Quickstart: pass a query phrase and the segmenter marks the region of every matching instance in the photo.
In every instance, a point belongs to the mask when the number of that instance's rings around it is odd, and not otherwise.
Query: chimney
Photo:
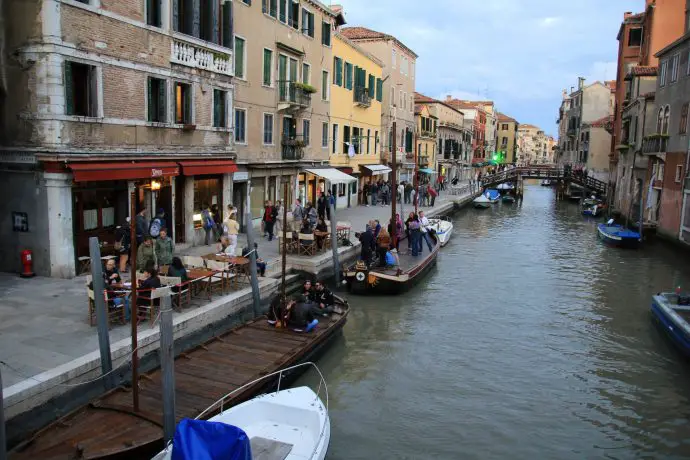
[[[631,12],[625,12],[624,15],[624,20],[629,18],[629,17],[633,15],[633,13]]]
[[[568,95],[567,91],[568,90],[564,89],[563,88],[562,97],[564,100],[567,99]]]
[[[453,100],[451,99],[453,99],[451,95],[447,95],[446,97],[446,101],[449,102]]]
[[[570,90],[571,93],[574,92],[574,87],[572,86],[571,85]]]
[[[579,90],[583,89],[584,85],[585,79],[584,77],[578,77],[578,88]]]
[[[336,14],[339,14],[343,12],[343,6],[339,4],[331,4],[329,8]]]

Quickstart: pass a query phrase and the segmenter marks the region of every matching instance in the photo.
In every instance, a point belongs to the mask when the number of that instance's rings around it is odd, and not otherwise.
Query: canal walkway
[[[12,274],[0,273],[0,358],[2,370],[6,417],[11,418],[65,391],[60,385],[96,378],[100,370],[97,329],[88,324],[88,304],[84,276],[68,280],[38,277],[24,280]],[[251,304],[251,288],[246,284],[228,295],[214,297],[211,303],[174,314],[175,339],[189,335]],[[356,256],[358,242],[354,241],[354,232],[363,230],[368,220],[379,219],[383,225],[390,217],[390,206],[360,206],[336,211],[336,221],[350,223],[354,248],[340,248]],[[265,299],[278,289],[280,281],[269,277],[279,273],[280,268],[277,239],[271,242],[256,234],[260,257],[268,262],[268,278],[260,278],[261,296]],[[110,340],[114,366],[126,361],[128,356],[130,331],[129,325],[113,327],[110,331]],[[448,213],[458,204],[466,203],[471,199],[469,189],[459,195],[440,194],[434,207],[422,207],[429,216]],[[297,268],[309,272],[317,259],[322,266],[332,266],[331,254],[322,253],[314,257],[292,256],[288,257],[288,268]],[[140,344],[143,354],[157,349],[158,328],[147,323],[139,325]],[[189,255],[207,254],[216,250],[214,245],[191,248],[182,252]],[[238,248],[246,246],[246,235],[239,235]],[[403,205],[403,213],[409,213],[412,205]]]

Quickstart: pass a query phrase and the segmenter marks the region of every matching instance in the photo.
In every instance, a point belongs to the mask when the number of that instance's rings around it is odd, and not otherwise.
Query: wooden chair
[[[78,257],[79,267],[79,274],[89,273],[91,270],[91,261],[90,257],[84,256],[80,257]]]
[[[316,255],[317,247],[315,237],[313,234],[305,234],[299,233],[299,254],[303,255],[312,256]]]
[[[183,304],[188,305],[191,303],[191,291],[189,282],[182,282],[182,277],[159,276],[161,284],[171,288],[172,304],[177,306],[177,310],[182,309]]]
[[[183,264],[187,267],[198,268],[206,268],[206,264],[204,259],[199,256],[182,256],[182,260]]]
[[[209,289],[210,289],[212,294],[215,289],[219,289],[220,294],[224,294],[227,282],[228,289],[229,291],[229,282],[234,276],[227,263],[210,260],[207,260],[207,269],[217,271],[211,278]]]
[[[137,315],[137,319],[142,318],[148,318],[151,326],[152,326],[160,308],[160,298],[170,294],[170,287],[164,287],[156,289],[149,292],[143,292],[137,295],[137,302],[142,304],[136,306]]]
[[[108,291],[104,291],[104,297],[107,313],[109,327],[115,324],[126,324],[125,314],[125,310],[124,306],[120,307],[116,307],[111,304],[112,298],[109,298]],[[87,293],[89,301],[89,323],[93,328],[97,323],[97,318],[95,300],[95,294],[93,290],[87,287]]]

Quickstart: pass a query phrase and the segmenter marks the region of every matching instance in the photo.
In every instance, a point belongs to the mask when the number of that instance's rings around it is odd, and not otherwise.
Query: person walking
[[[204,203],[203,208],[201,212],[202,221],[202,225],[205,231],[205,244],[208,245],[212,244],[212,240],[211,236],[215,225],[208,203]]]
[[[429,184],[427,187],[427,195],[429,198],[429,203],[430,207],[434,207],[436,196],[437,198],[438,192]]]
[[[324,192],[320,192],[319,199],[318,197],[317,203],[317,207],[318,217],[322,219],[325,219],[326,215],[326,211],[327,205],[328,203],[326,198]]]
[[[305,216],[304,211],[304,207],[303,209],[301,201],[298,197],[295,202],[292,212],[292,232],[299,232],[303,220]]]
[[[283,227],[284,226],[283,217],[284,212],[283,201],[279,199],[276,203],[276,216],[274,230],[277,235],[282,235]]]
[[[131,219],[127,216],[125,225],[119,226],[116,229],[116,236],[115,249],[119,254],[119,268],[122,273],[126,272],[126,269],[131,247],[131,234],[130,223]]]
[[[148,227],[145,215],[147,208],[143,207],[137,214],[135,218],[136,231],[136,236],[137,244],[140,245],[143,243],[144,239],[148,233]]]
[[[412,187],[411,183],[406,181],[404,187],[404,202],[405,204],[409,204],[411,199]]]
[[[160,266],[166,266],[171,264],[174,252],[174,243],[172,238],[168,237],[167,232],[167,228],[163,227],[159,232],[159,236],[156,240],[155,245],[155,250]]]
[[[327,206],[326,210],[327,220],[330,221],[331,219],[331,205],[335,211],[336,207],[336,199],[333,193],[329,190],[327,194]]]
[[[238,223],[235,219],[236,213],[232,211],[224,222],[224,229],[226,234],[228,247],[226,248],[228,253],[234,256],[235,254],[237,244],[237,240],[240,228]]]
[[[139,246],[137,250],[137,255],[136,259],[137,267],[140,271],[146,268],[155,268],[158,264],[156,252],[152,237],[147,235],[144,239],[142,245]]]
[[[367,208],[369,205],[368,201],[369,199],[369,184],[365,183],[362,188],[362,200],[361,204],[365,205]]]
[[[369,188],[370,195],[371,197],[370,202],[371,206],[376,206],[377,204],[377,196],[379,191],[378,188],[377,184],[374,182],[372,182]]]
[[[273,234],[275,221],[277,214],[276,208],[272,205],[272,201],[268,200],[264,209],[264,212],[262,220],[264,224],[264,230],[268,237],[268,241],[273,241],[274,232]]]
[[[402,183],[400,183],[397,188],[397,202],[400,203],[402,202],[404,194],[405,194],[405,185]]]

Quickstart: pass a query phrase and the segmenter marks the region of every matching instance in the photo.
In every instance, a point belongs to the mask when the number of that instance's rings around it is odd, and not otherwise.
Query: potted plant
[[[297,88],[301,88],[303,92],[311,94],[317,92],[316,88],[308,84],[299,82],[296,82],[292,84]]]

